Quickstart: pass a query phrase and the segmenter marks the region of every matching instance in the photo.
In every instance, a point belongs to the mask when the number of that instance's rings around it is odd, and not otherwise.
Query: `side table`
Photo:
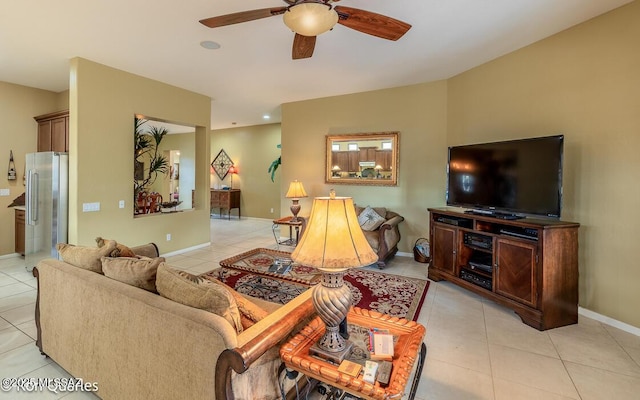
[[[242,218],[241,217],[241,193],[240,189],[210,189],[210,209],[218,208],[220,211],[220,216],[222,219],[222,210],[227,209],[228,219],[230,219],[230,215],[231,209],[238,208],[238,219]]]
[[[298,243],[299,239],[303,232],[306,225],[306,220],[300,216],[296,221],[293,221],[293,216],[288,216],[279,219],[273,220],[272,231],[279,250],[279,245],[291,246],[295,247]],[[280,240],[276,232],[277,229],[280,225],[289,227],[289,239],[281,241]],[[293,229],[295,229],[295,240],[293,237]]]
[[[413,399],[415,394],[426,356],[426,347],[423,342],[425,327],[416,322],[354,307],[347,315],[348,323],[367,328],[373,328],[386,329],[397,338],[394,348],[393,366],[389,383],[385,388],[376,381],[374,385],[366,382],[362,379],[362,373],[357,377],[353,377],[338,371],[339,366],[311,355],[309,349],[322,335],[325,330],[324,324],[318,316],[280,348],[280,356],[286,367],[292,369],[363,399],[374,400],[384,400],[402,397],[414,366],[417,361],[416,370],[411,386],[408,399]]]

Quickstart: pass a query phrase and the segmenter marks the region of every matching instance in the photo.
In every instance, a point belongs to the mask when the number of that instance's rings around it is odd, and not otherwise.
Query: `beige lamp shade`
[[[291,182],[288,190],[285,197],[288,198],[304,198],[308,197],[308,196],[301,182],[295,180]]]
[[[315,267],[321,270],[335,272],[369,265],[377,261],[378,257],[367,241],[360,227],[355,211],[353,199],[349,197],[319,197],[314,199],[310,217],[302,238],[291,256],[293,260],[301,264]]]

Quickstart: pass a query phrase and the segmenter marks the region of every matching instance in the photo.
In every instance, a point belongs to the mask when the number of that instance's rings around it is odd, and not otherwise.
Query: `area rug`
[[[362,269],[352,269],[345,274],[344,281],[351,291],[353,296],[353,305],[359,307],[410,320],[416,320],[418,316],[429,286],[429,281]],[[240,293],[277,303],[284,304],[291,300],[310,287],[306,285],[243,271],[224,268],[211,271],[203,274],[220,279]]]

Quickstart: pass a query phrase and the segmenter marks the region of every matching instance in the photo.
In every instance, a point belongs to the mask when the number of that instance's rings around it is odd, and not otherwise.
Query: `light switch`
[[[125,209],[125,202],[124,200],[120,200],[119,203],[119,208],[123,209],[124,207]]]

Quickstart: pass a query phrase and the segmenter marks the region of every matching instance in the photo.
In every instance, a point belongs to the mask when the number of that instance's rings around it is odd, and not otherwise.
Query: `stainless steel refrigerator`
[[[39,152],[27,154],[26,159],[26,198],[25,203],[26,209],[25,220],[25,261],[27,270],[31,271],[42,258],[58,258],[58,253],[55,247],[57,243],[66,243],[68,232],[68,154],[56,152]]]

